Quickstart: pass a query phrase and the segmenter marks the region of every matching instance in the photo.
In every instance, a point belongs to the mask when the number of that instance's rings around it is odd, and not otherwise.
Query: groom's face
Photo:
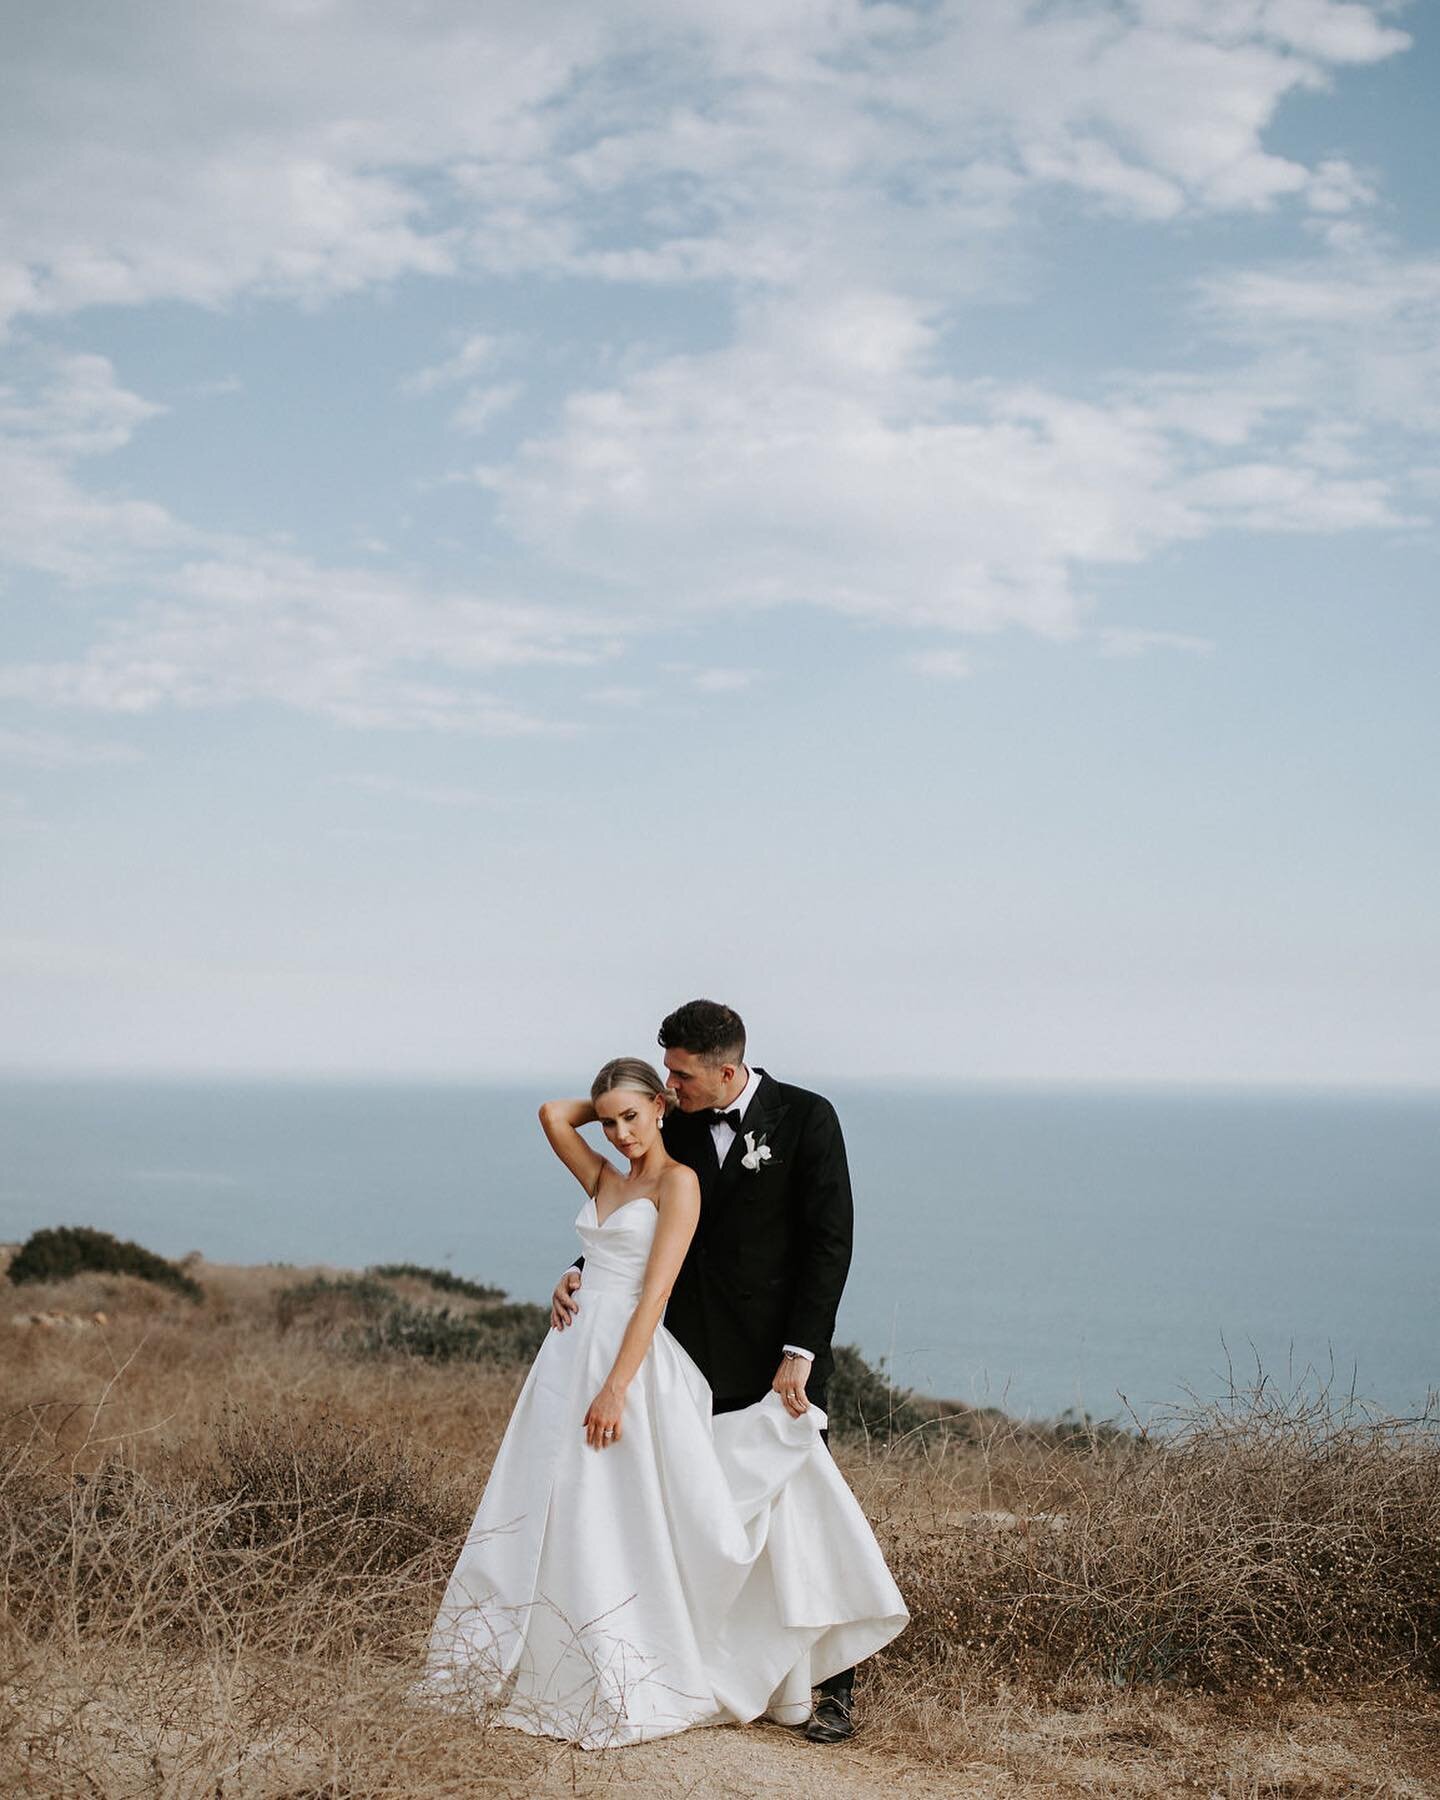
[[[691,1113],[719,1106],[725,1098],[737,1072],[734,1065],[716,1064],[693,1053],[680,1049],[666,1048],[664,1062],[669,1077],[668,1084],[676,1094],[680,1111]]]

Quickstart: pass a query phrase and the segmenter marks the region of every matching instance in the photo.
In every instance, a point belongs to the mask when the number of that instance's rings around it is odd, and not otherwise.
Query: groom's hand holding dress
[[[806,1387],[813,1364],[813,1358],[797,1350],[787,1351],[772,1383],[772,1390],[778,1394],[792,1416],[800,1416],[810,1407]]]

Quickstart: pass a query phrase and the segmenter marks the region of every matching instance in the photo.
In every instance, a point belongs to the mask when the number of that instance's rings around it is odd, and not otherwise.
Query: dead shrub
[[[158,1637],[210,1643],[237,1638],[366,1643],[413,1651],[408,1635],[427,1617],[469,1519],[468,1505],[434,1462],[398,1439],[360,1432],[315,1408],[279,1417],[229,1412],[217,1427],[215,1456],[196,1470],[179,1466],[142,1473],[114,1455],[88,1475],[43,1462],[34,1451],[14,1456],[0,1487],[0,1586],[11,1622],[26,1632],[105,1633],[142,1643]]]
[[[1084,1673],[1115,1684],[1172,1683],[1223,1691],[1271,1692],[1289,1686],[1334,1688],[1404,1677],[1440,1679],[1440,1419],[1386,1421],[1324,1394],[1280,1394],[1263,1381],[1219,1406],[1197,1406],[1124,1450],[1111,1444],[1090,1458],[1057,1451],[1031,1479],[1031,1506],[1023,1516],[976,1513],[967,1520],[893,1531],[887,1549],[914,1621],[884,1660],[895,1669],[932,1676],[965,1667],[1050,1681]]]
[[[340,1589],[411,1571],[441,1546],[451,1556],[471,1517],[434,1458],[399,1437],[365,1433],[319,1409],[306,1409],[296,1415],[258,1417],[232,1409],[218,1427],[213,1478],[201,1486],[202,1500],[226,1508],[228,1541],[234,1550],[265,1555],[268,1593],[321,1580]]]

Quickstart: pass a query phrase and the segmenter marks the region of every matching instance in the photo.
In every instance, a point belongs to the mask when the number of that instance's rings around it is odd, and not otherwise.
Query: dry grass
[[[1440,1420],[1386,1421],[1312,1391],[1281,1394],[1263,1383],[1220,1406],[1193,1408],[1163,1438],[1025,1453],[1015,1433],[998,1432],[983,1449],[985,1463],[1004,1475],[1008,1512],[988,1507],[958,1521],[945,1489],[974,1482],[968,1456],[949,1479],[942,1451],[914,1492],[892,1550],[916,1618],[898,1654],[928,1668],[958,1659],[1000,1674],[1056,1679],[1092,1673],[1119,1687],[1142,1682],[1251,1693],[1299,1686],[1325,1690],[1407,1677],[1440,1686]]]
[[[978,1742],[1033,1738],[1039,1706],[1058,1759],[1063,1745],[1088,1768],[1099,1748],[1132,1745],[1136,1763],[1177,1771],[1206,1791],[1305,1794],[1440,1792],[1440,1430],[1436,1418],[1381,1420],[1312,1388],[1283,1394],[1262,1380],[1220,1406],[1191,1408],[1160,1436],[1055,1445],[1022,1428],[997,1426],[979,1444],[881,1458],[849,1473],[864,1497],[912,1611],[912,1627],[867,1670],[872,1702],[896,1747],[923,1745],[928,1761],[957,1769],[973,1765]],[[1276,1733],[1310,1773],[1276,1776],[1274,1745],[1261,1756],[1250,1738]],[[1147,1791],[1138,1766],[1128,1776],[1134,1791]]]
[[[347,1354],[328,1328],[277,1324],[277,1297],[316,1271],[201,1268],[203,1309],[129,1278],[100,1276],[0,1292],[0,1792],[31,1795],[396,1796],[594,1792],[617,1781],[640,1793],[811,1793],[817,1768],[778,1730],[694,1734],[673,1744],[591,1757],[408,1705],[426,1630],[519,1385],[520,1369]],[[1440,1793],[1440,1445],[1427,1422],[1402,1428],[1266,1389],[1191,1420],[1172,1442],[1067,1444],[990,1419],[982,1433],[883,1450],[852,1441],[837,1453],[879,1531],[915,1615],[910,1631],[863,1673],[863,1749],[824,1755],[829,1792],[1172,1794],[1186,1792],[1293,1799]],[[108,1314],[104,1329],[15,1330],[9,1317],[37,1310]],[[715,1774],[724,1740],[761,1760]]]

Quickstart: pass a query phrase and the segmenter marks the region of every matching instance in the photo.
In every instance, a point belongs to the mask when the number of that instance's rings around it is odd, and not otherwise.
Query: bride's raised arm
[[[597,1121],[595,1109],[589,1099],[558,1099],[544,1102],[539,1109],[539,1119],[548,1141],[557,1156],[581,1184],[588,1196],[594,1196],[607,1160],[580,1135],[579,1126]]]

